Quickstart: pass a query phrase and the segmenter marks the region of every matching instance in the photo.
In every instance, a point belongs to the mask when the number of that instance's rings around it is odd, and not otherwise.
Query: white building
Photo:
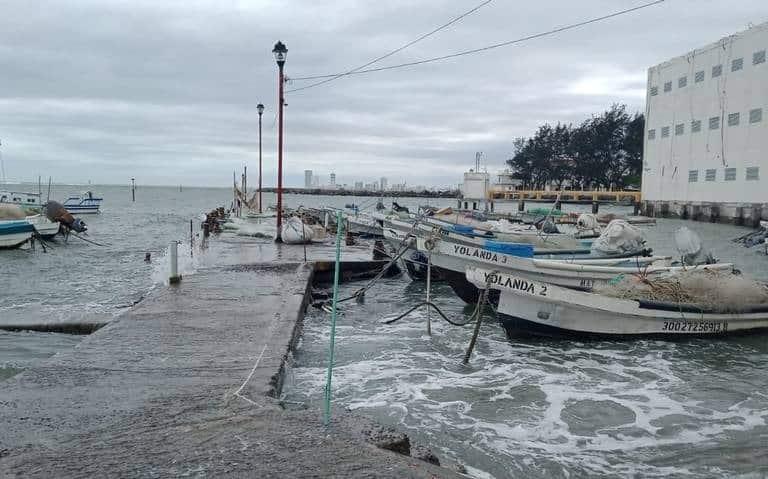
[[[306,170],[304,171],[305,177],[305,188],[308,189],[312,188],[313,182],[313,171],[311,170]]]
[[[768,22],[759,25],[648,69],[642,192],[644,203],[687,212],[687,208],[700,208],[704,205],[720,214],[720,205],[735,212],[721,212],[736,218],[742,216],[735,209],[749,203],[752,210],[763,207],[756,205],[768,202],[768,63],[765,58],[768,47]]]
[[[508,169],[497,172],[497,182],[493,186],[493,191],[513,191],[519,188],[522,184],[522,180],[514,178],[515,171]]]
[[[387,189],[387,187],[388,181],[386,177],[381,177],[380,180],[380,185],[381,191],[386,191]]]
[[[330,175],[330,179],[329,188],[331,189],[335,189],[336,187],[336,177],[335,173],[331,173]]]

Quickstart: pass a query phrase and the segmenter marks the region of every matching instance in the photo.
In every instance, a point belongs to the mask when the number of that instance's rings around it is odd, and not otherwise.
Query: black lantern
[[[275,45],[272,51],[275,57],[277,63],[280,68],[283,67],[287,58],[287,53],[288,51],[285,45],[279,40]]]

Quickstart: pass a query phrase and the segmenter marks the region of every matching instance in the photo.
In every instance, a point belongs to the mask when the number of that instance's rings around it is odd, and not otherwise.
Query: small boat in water
[[[34,233],[34,226],[23,218],[18,220],[0,220],[0,249],[11,249],[20,247],[31,239]]]
[[[690,275],[700,275],[709,280],[710,286],[698,295],[699,299],[682,301],[646,298],[636,292],[618,296],[609,294],[604,290],[592,292],[579,291],[515,275],[469,266],[466,271],[466,278],[480,288],[489,287],[500,292],[497,311],[501,322],[508,335],[529,334],[563,337],[613,337],[617,338],[703,336],[749,333],[768,329],[768,290],[766,286],[730,273],[706,271],[678,272],[662,277],[666,284],[677,284],[677,288],[669,288],[682,298],[687,296],[687,290],[703,283],[700,277],[688,283],[680,279]],[[653,284],[656,280],[637,278],[634,284]],[[718,300],[718,294],[728,296],[728,301]],[[647,289],[656,292],[662,282]]]
[[[38,209],[42,207],[41,198],[41,193],[17,192],[5,190],[0,190],[0,204],[8,204],[17,205],[27,210],[34,209]]]
[[[82,196],[71,196],[62,204],[71,214],[96,214],[100,213],[100,206],[104,198],[95,197],[91,191],[87,191]]]
[[[37,214],[39,215],[27,216],[26,219],[34,228],[38,235],[44,239],[51,239],[60,232],[60,223],[56,221],[52,221],[42,214]]]

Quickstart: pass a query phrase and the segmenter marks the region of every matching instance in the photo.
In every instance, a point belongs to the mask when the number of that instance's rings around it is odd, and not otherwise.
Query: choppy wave
[[[533,340],[509,342],[496,322],[485,323],[470,366],[460,364],[472,331],[439,323],[433,325],[434,337],[425,336],[425,312],[387,327],[374,320],[404,309],[403,299],[416,301],[414,288],[392,280],[367,297],[366,304],[346,304],[337,331],[337,366],[334,371],[334,395],[338,405],[360,410],[396,425],[439,449],[444,456],[462,462],[494,477],[566,477],[603,476],[628,477],[709,476],[743,474],[767,467],[761,454],[745,462],[718,451],[734,451],[741,456],[760,451],[768,437],[768,396],[765,392],[768,380],[761,370],[768,354],[765,340],[754,339],[680,342],[648,341],[626,342],[586,342]],[[312,310],[305,322],[304,337],[287,395],[292,400],[315,402],[322,398],[328,331],[327,314]],[[464,314],[464,309],[444,293],[442,305],[454,314]]]

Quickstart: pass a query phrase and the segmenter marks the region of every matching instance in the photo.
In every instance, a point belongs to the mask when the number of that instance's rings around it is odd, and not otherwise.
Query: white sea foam
[[[705,469],[731,475],[726,457],[717,464],[699,465],[690,448],[708,448],[732,433],[747,433],[766,426],[768,397],[752,384],[740,389],[730,383],[728,375],[749,372],[758,378],[765,353],[755,351],[753,361],[748,360],[750,348],[721,341],[712,348],[737,352],[735,367],[726,365],[697,343],[674,343],[658,341],[580,343],[565,341],[508,342],[497,323],[485,323],[469,367],[459,364],[472,330],[433,321],[433,338],[426,337],[423,311],[392,325],[377,324],[370,318],[393,317],[404,307],[400,296],[378,305],[372,293],[364,305],[345,305],[346,317],[337,328],[338,363],[334,371],[334,396],[337,402],[399,426],[437,449],[444,456],[472,466],[474,477],[579,477],[593,475],[660,477],[699,475]],[[322,362],[328,342],[327,320],[322,312],[312,312],[306,322],[303,346],[298,355],[290,399],[316,401],[322,396],[324,377]],[[724,390],[713,395],[712,383]]]
[[[200,251],[191,251],[189,242],[180,242],[178,246],[178,259],[177,263],[178,273],[182,276],[188,276],[194,274],[198,269],[200,262]],[[169,284],[169,279],[171,270],[170,251],[170,245],[163,250],[160,256],[152,259],[153,266],[151,277],[154,284]]]

